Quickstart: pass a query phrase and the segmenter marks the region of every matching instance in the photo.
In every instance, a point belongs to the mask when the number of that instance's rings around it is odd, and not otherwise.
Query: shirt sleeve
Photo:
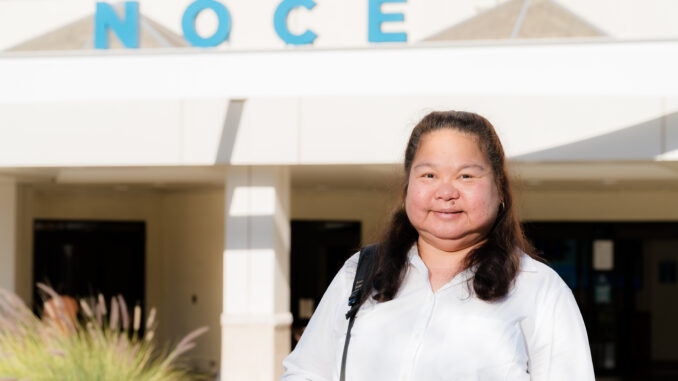
[[[563,283],[553,294],[548,296],[542,306],[538,310],[532,344],[529,352],[529,369],[532,381],[569,381],[573,380],[584,381],[595,381],[595,379],[586,329],[581,314],[571,290]]]
[[[347,325],[340,319],[348,309],[347,279],[353,276],[347,268],[353,267],[350,258],[333,280],[323,296],[294,350],[283,362],[284,373],[280,381],[330,381],[337,377],[339,359],[337,358],[339,341],[343,342],[343,336],[341,329]]]

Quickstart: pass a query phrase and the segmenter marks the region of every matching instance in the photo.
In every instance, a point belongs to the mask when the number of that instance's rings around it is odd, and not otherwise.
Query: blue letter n
[[[116,34],[122,45],[128,48],[139,48],[139,6],[137,1],[129,1],[124,3],[125,16],[123,21],[117,15],[113,6],[107,3],[97,1],[94,25],[95,38],[94,39],[94,45],[96,49],[108,49],[109,46],[108,33],[109,28]]]

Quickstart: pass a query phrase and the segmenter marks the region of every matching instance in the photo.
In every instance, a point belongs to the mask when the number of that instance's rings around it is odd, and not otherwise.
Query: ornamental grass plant
[[[191,332],[170,351],[158,349],[153,339],[156,326],[155,309],[151,310],[148,316],[143,337],[139,334],[141,326],[141,310],[138,306],[133,309],[133,316],[131,320],[125,301],[120,294],[110,299],[110,309],[101,294],[96,302],[80,300],[80,318],[67,308],[65,300],[44,284],[37,284],[50,298],[45,305],[45,315],[41,320],[13,293],[0,288],[0,381],[18,380],[44,381],[51,380],[125,381],[136,380],[183,380],[195,378],[177,361],[179,356],[195,346],[194,340],[208,329],[203,327]]]

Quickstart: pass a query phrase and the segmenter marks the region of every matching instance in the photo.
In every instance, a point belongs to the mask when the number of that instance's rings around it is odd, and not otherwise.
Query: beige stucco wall
[[[146,295],[148,307],[156,305],[162,317],[164,312],[159,303],[161,296],[162,272],[158,270],[162,268],[160,224],[160,199],[157,194],[150,192],[126,192],[116,191],[111,188],[105,189],[80,188],[44,189],[22,185],[20,193],[20,209],[22,237],[20,274],[22,295],[26,300],[30,300],[33,286],[32,271],[33,263],[33,219],[77,219],[142,221],[146,222],[146,264],[147,268],[146,281],[147,286]],[[159,335],[165,332],[161,325]]]
[[[17,191],[18,233],[16,267],[17,292],[26,299],[30,299],[32,290],[32,221],[36,218],[117,220],[145,221],[147,229],[147,264],[146,285],[147,307],[157,306],[160,326],[157,334],[161,340],[178,340],[192,329],[206,324],[211,331],[203,337],[190,355],[196,365],[205,370],[217,370],[220,350],[220,316],[222,309],[222,266],[224,223],[224,193],[222,188],[163,191],[144,188],[120,191],[110,187],[69,187],[47,188],[20,184]],[[521,219],[533,221],[678,221],[678,192],[671,190],[634,190],[617,188],[606,190],[517,190],[517,198]],[[363,243],[375,242],[397,200],[398,190],[395,186],[390,189],[335,189],[293,188],[291,194],[291,219],[350,220],[361,222]],[[198,298],[194,304],[191,299],[193,294]]]
[[[618,188],[591,190],[525,190],[521,184],[516,184],[516,197],[521,220],[529,221],[678,221],[678,191],[672,189],[656,190],[635,190]],[[373,242],[377,239],[376,235],[387,221],[386,217],[396,201],[397,191],[361,190],[327,191],[305,190],[294,190],[292,197],[292,219],[319,219],[358,220],[362,222],[363,243]],[[678,288],[674,285],[659,285],[656,280],[657,276],[656,271],[659,258],[665,258],[667,254],[662,257],[649,250],[645,265],[648,269],[645,293],[639,296],[640,308],[654,311],[651,323],[652,337],[652,359],[662,361],[677,360],[675,346],[674,318],[678,313],[673,305],[667,306],[665,302],[678,295]]]
[[[192,361],[200,369],[212,372],[217,372],[220,360],[221,332],[220,317],[222,309],[222,263],[224,243],[224,189],[212,189],[169,193],[162,196],[161,207],[163,273],[165,277],[160,293],[166,314],[161,322],[166,328],[166,337],[176,339],[201,326],[208,326],[210,331],[197,341],[197,346],[189,354]],[[197,297],[195,303],[191,302],[193,296]]]
[[[33,294],[33,240],[34,188],[24,185],[18,185],[16,198],[17,230],[17,253],[15,265],[16,271],[15,286],[16,284],[15,293],[27,302],[31,302]]]
[[[16,255],[17,247],[16,243],[17,239],[17,220],[16,207],[17,193],[14,181],[4,179],[0,176],[0,288],[7,289],[13,291],[16,289]]]
[[[388,221],[389,214],[397,200],[397,190],[329,190],[293,189],[291,204],[291,218],[302,220],[348,220],[361,222],[361,229],[362,243],[365,244],[377,241],[384,226]]]
[[[525,191],[520,193],[519,200],[522,220],[535,221],[678,221],[678,192],[672,189],[660,190],[618,190],[580,191]],[[678,311],[676,304],[666,302],[678,298],[678,287],[674,284],[658,284],[658,265],[660,260],[667,259],[676,260],[675,248],[676,240],[651,240],[646,242],[643,250],[645,271],[644,289],[637,296],[638,308],[651,313],[650,327],[651,331],[651,359],[655,361],[678,361],[678,352],[675,345],[678,334],[675,329],[675,321]]]
[[[74,187],[51,190],[42,190],[23,185],[19,190],[20,254],[17,259],[17,290],[21,297],[30,301],[32,296],[33,220],[42,218],[140,221],[146,222],[146,308],[157,307],[159,324],[157,334],[160,341],[175,343],[192,330],[206,324],[211,330],[197,342],[198,346],[187,355],[194,365],[205,371],[217,371],[219,363],[220,343],[220,328],[223,237],[224,225],[223,210],[224,198],[222,189],[211,189],[164,192],[149,190],[116,191],[112,188],[92,188]],[[192,295],[197,296],[197,302],[192,302]]]
[[[572,191],[528,191],[517,192],[521,220],[530,221],[678,221],[678,192],[672,189],[662,190],[639,190],[611,189],[613,190],[586,191],[582,190]]]
[[[530,190],[519,184],[514,189],[521,220],[526,221],[678,221],[678,192],[672,189],[658,190],[633,190],[610,187],[610,190]],[[334,190],[294,189],[292,193],[292,219],[358,220],[362,222],[363,244],[377,240],[381,231],[398,199],[398,189],[394,187],[390,190],[360,190],[356,189]]]
[[[33,220],[42,218],[144,221],[147,229],[146,252],[147,257],[146,288],[147,308],[154,306],[158,309],[159,325],[157,334],[160,340],[176,341],[191,330],[206,324],[211,328],[189,355],[197,366],[205,370],[216,370],[219,364],[220,342],[220,316],[222,309],[222,262],[224,222],[224,189],[212,189],[177,191],[158,191],[145,188],[120,191],[110,187],[72,187],[45,188],[24,185],[19,188],[17,205],[19,210],[20,254],[17,259],[17,281],[19,294],[27,301],[32,298]],[[397,191],[371,190],[330,190],[292,189],[292,219],[359,220],[362,224],[363,242],[374,242],[387,218]],[[196,304],[191,301],[193,294],[198,298]]]

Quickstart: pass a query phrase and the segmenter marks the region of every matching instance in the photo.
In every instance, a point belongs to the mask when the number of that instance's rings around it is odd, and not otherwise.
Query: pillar
[[[17,193],[15,180],[11,179],[0,178],[0,287],[13,292],[16,292],[16,227],[17,223],[16,218],[16,197]]]
[[[290,311],[289,261],[290,251],[290,181],[289,168],[279,167],[249,167],[229,167],[226,180],[225,240],[223,290],[221,380],[261,380],[270,381],[277,380],[282,374],[282,360],[290,351],[290,330],[292,319]]]

